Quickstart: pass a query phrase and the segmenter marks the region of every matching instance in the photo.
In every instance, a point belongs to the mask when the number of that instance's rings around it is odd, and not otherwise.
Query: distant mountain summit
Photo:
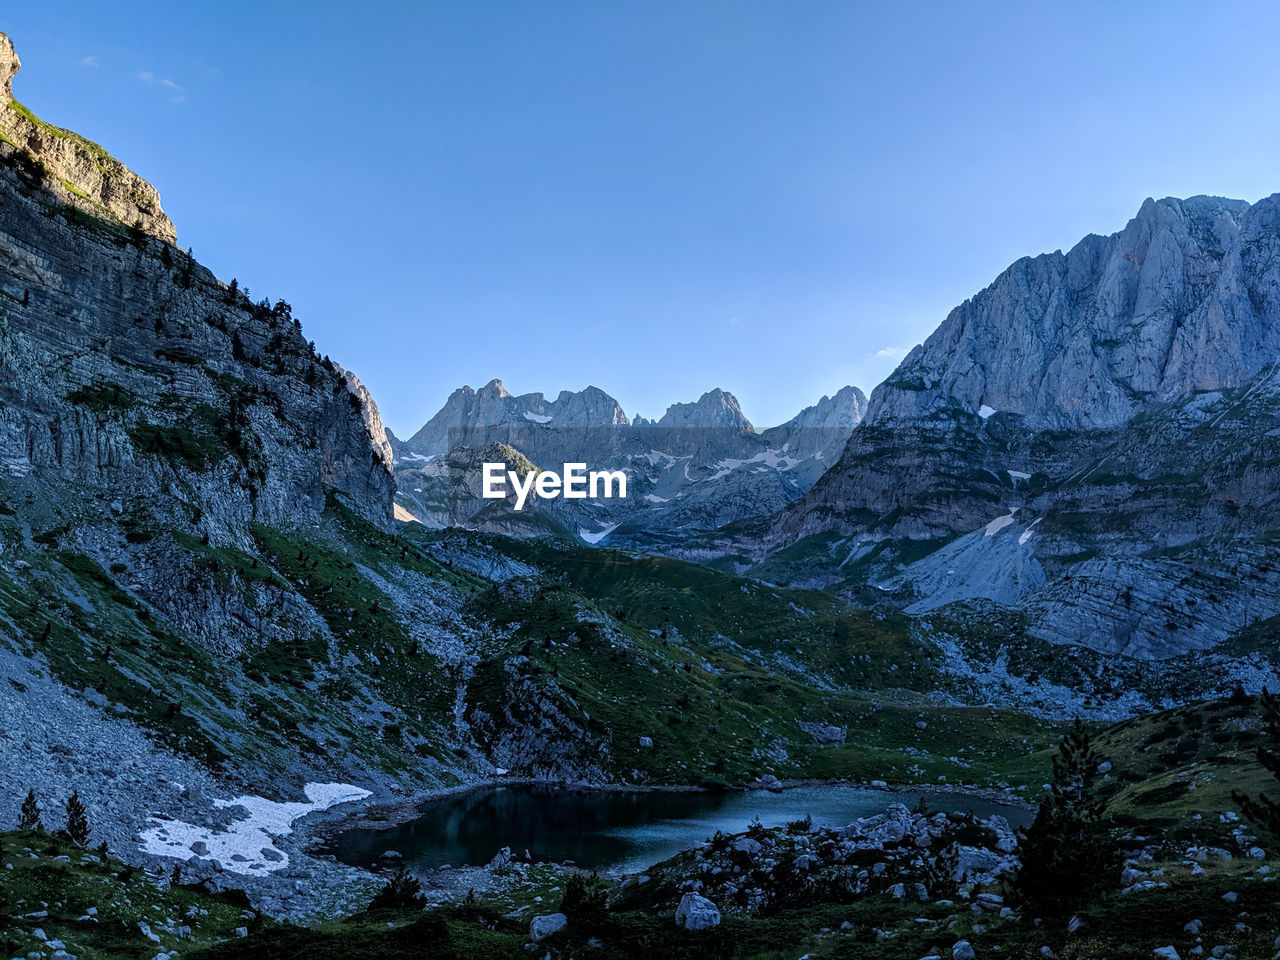
[[[752,434],[755,429],[742,412],[738,401],[735,396],[717,387],[701,396],[698,401],[691,403],[677,403],[669,406],[666,413],[653,425],[679,429],[689,428],[702,429],[713,428],[733,430]]]
[[[553,402],[538,392],[513,397],[496,378],[477,391],[465,385],[452,393],[439,412],[407,441],[394,441],[400,508],[431,526],[460,525],[524,535],[561,535],[592,543],[628,543],[659,548],[673,538],[748,517],[768,515],[800,496],[838,457],[865,408],[866,398],[856,387],[846,387],[778,427],[757,433],[732,393],[715,387],[693,402],[672,404],[657,422],[638,416],[630,422],[615,398],[596,387],[561,392]],[[541,469],[559,470],[565,462],[586,462],[591,469],[622,470],[629,477],[629,497],[624,501],[562,501],[532,505],[546,520],[536,524],[474,496],[474,478],[459,473],[460,465],[479,470],[471,452],[495,445],[515,451]]]
[[[544,394],[536,393],[514,396],[506,390],[501,380],[493,379],[477,391],[468,386],[460,387],[451,394],[442,409],[400,447],[404,453],[437,457],[460,443],[475,445],[477,440],[506,442],[506,438],[525,430],[530,424],[553,425],[555,429],[610,429],[630,424],[618,402],[600,389],[590,386],[579,392],[562,391],[554,401],[548,401]]]

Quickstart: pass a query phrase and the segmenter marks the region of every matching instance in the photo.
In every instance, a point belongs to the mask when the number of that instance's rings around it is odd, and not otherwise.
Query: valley
[[[1280,929],[1277,846],[1253,799],[1274,791],[1280,581],[1275,552],[1278,201],[1151,200],[1121,233],[1017,264],[958,310],[869,397],[850,385],[760,432],[720,387],[655,419],[628,417],[604,390],[511,396],[500,381],[461,389],[408,441],[390,434],[366,385],[307,338],[288,301],[253,300],[184,251],[154,189],[95,143],[39,119],[11,96],[18,55],[0,33],[0,800],[0,953],[33,960],[286,957],[699,957],[1144,956],[1176,940],[1179,954],[1273,958]],[[528,487],[556,466],[582,463],[626,477],[627,497],[488,498],[481,464],[500,463]],[[1030,848],[1054,852],[1050,880],[1029,886]],[[537,847],[544,821],[594,842]]]

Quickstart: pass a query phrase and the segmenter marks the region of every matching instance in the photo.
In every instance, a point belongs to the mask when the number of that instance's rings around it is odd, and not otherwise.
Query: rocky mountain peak
[[[842,388],[833,396],[824,396],[815,404],[802,410],[791,420],[776,429],[789,428],[813,429],[818,428],[845,428],[850,429],[859,423],[864,416],[867,404],[867,397],[858,387],[850,385]]]
[[[1280,198],[1272,197],[1251,205],[1242,201],[1201,196],[1147,201],[1124,229],[1108,237],[1089,235],[1070,250],[1017,260],[986,289],[957,307],[922,346],[915,348],[871,398],[867,420],[912,419],[957,410],[985,418],[998,413],[1016,414],[1034,428],[1109,428],[1123,423],[1150,404],[1241,385],[1280,353],[1280,268],[1275,267],[1280,238],[1275,228]]]
[[[696,402],[672,404],[656,424],[663,427],[704,429],[709,428],[725,428],[747,433],[755,433],[754,428],[742,411],[735,396],[717,387],[703,394]]]
[[[6,34],[0,32],[0,104],[7,105],[12,99],[12,82],[13,78],[21,67],[21,63],[10,39]]]
[[[111,218],[126,226],[157,237],[169,243],[176,243],[176,230],[161,207],[159,194],[153,186],[114,158],[101,146],[73,132],[44,122],[12,96],[12,82],[21,65],[10,38],[0,32],[0,157],[19,159],[29,182],[54,194],[64,203],[97,218]]]
[[[500,379],[494,378],[487,383],[477,392],[477,396],[485,398],[506,398],[512,396],[506,389],[503,383]]]

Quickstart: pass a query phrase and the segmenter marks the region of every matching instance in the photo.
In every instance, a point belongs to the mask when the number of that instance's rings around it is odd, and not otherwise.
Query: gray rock
[[[545,915],[535,916],[531,919],[529,937],[534,942],[540,942],[544,939],[566,928],[568,924],[568,919],[562,912]]]
[[[675,926],[688,930],[700,930],[718,926],[722,919],[719,909],[711,900],[694,893],[684,893],[675,913]]]

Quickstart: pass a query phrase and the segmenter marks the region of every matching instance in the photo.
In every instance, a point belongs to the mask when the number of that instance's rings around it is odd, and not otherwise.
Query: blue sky
[[[197,3],[64,2],[0,11],[24,63],[14,93],[42,117],[96,139],[158,186],[182,243],[218,273],[261,295],[290,300],[309,337],[369,383],[388,423],[403,437],[434,413],[454,386],[501,377],[516,393],[598,385],[648,417],[717,385],[735,393],[756,425],[772,425],[847,382],[869,390],[958,303],[990,282],[1010,261],[1121,228],[1146,197],[1211,193],[1255,200],[1280,189],[1280,59],[1273,56],[1280,15],[1277,4],[987,4],[680,2]]]

